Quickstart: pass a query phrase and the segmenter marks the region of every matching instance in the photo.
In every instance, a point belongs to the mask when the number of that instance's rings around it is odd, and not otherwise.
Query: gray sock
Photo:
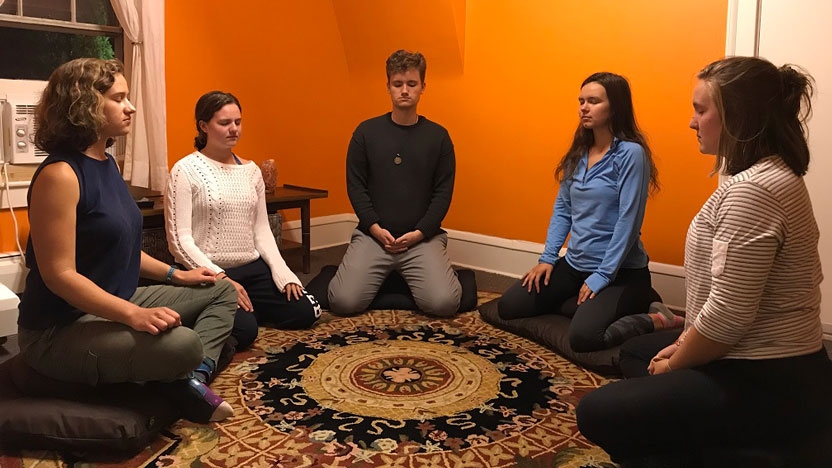
[[[653,332],[655,328],[652,318],[648,314],[644,313],[625,316],[619,319],[608,327],[604,335],[604,342],[608,348],[618,345],[633,337]]]
[[[649,307],[648,314],[656,314],[662,323],[662,329],[666,329],[673,328],[684,325],[684,317],[677,315],[667,307],[664,303],[658,302],[652,302]]]
[[[660,313],[671,322],[672,322],[675,317],[675,315],[664,303],[660,302],[652,302],[649,307],[648,313]]]

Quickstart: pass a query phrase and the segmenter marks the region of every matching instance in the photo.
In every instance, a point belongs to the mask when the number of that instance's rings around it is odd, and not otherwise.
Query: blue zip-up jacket
[[[640,239],[640,231],[644,217],[650,178],[650,168],[642,147],[637,143],[614,139],[610,149],[597,163],[587,170],[588,158],[587,153],[580,159],[572,176],[561,183],[548,230],[544,251],[539,261],[543,263],[555,264],[560,250],[569,234],[569,240],[565,259],[574,269],[592,274],[584,282],[596,294],[614,280],[620,268],[633,269],[647,267],[649,259]]]

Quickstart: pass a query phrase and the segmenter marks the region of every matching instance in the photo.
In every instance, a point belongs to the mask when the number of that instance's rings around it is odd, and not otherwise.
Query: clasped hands
[[[371,226],[369,230],[370,234],[382,245],[386,252],[394,254],[401,253],[406,251],[423,240],[424,236],[421,231],[415,230],[404,234],[398,238],[394,238],[389,231],[381,227],[376,223]]]
[[[678,350],[679,346],[676,342],[659,351],[651,360],[648,367],[649,374],[653,375],[657,375],[673,371],[669,364],[670,357]]]

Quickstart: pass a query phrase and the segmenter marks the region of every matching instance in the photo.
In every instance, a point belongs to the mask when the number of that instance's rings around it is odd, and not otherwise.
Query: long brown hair
[[[35,110],[35,117],[37,124],[34,140],[36,146],[45,152],[68,151],[83,151],[98,141],[100,132],[107,122],[103,112],[104,94],[114,85],[116,75],[124,73],[124,65],[119,60],[105,60],[94,58],[79,58],[63,64],[53,71]]]
[[[807,172],[810,158],[807,137],[806,123],[811,115],[811,100],[814,90],[814,80],[809,74],[795,66],[788,64],[778,68],[769,61],[754,57],[730,57],[709,64],[696,76],[707,85],[721,118],[722,126],[714,171],[724,170],[727,174],[734,175],[749,168],[761,159],[771,155],[778,155],[792,170],[796,175],[802,176]]]
[[[658,172],[652,157],[652,152],[645,137],[636,122],[629,83],[623,76],[607,72],[599,72],[591,75],[582,82],[581,88],[590,83],[597,83],[604,87],[610,104],[610,125],[614,137],[619,139],[636,143],[642,147],[650,169],[650,192],[654,193],[659,190]],[[586,129],[579,122],[570,147],[557,166],[555,173],[556,178],[562,182],[571,177],[576,169],[578,162],[594,143],[594,135],[592,129]]]

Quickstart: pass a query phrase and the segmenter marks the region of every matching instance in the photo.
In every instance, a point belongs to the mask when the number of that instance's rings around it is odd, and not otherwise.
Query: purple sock
[[[187,380],[188,385],[197,396],[211,406],[212,410],[217,408],[224,400],[213,392],[207,385],[196,378],[191,378]]]
[[[183,409],[184,417],[187,419],[197,423],[207,423],[213,421],[219,421],[233,415],[233,409],[221,397],[216,394],[205,384],[195,378],[189,378],[187,379],[175,382],[179,387],[177,399]]]

